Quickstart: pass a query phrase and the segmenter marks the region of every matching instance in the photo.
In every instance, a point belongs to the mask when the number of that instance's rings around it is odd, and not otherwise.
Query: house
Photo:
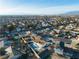
[[[63,55],[63,49],[59,48],[54,48],[55,53],[60,54],[58,55]]]
[[[28,44],[36,51],[40,51],[41,48],[42,50],[42,45],[33,41],[28,42]]]
[[[69,56],[71,58],[75,59],[79,59],[79,50],[78,50],[71,48],[66,47],[63,49],[63,53],[65,54],[62,55]]]
[[[42,35],[43,40],[47,42],[49,41],[53,41],[53,37],[50,35],[45,34],[47,35]]]
[[[0,48],[4,47],[4,41],[0,40]]]

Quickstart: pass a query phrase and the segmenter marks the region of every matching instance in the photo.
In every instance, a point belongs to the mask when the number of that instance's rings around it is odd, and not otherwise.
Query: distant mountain
[[[67,15],[65,16],[70,16],[79,15],[79,11],[73,11],[69,12],[63,14],[59,14],[64,16]]]

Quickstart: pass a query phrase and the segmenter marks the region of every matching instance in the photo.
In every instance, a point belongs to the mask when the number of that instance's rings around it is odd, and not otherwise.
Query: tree
[[[74,46],[79,50],[79,43]]]
[[[28,54],[24,54],[17,59],[27,59],[28,58]]]
[[[8,26],[8,30],[11,31],[15,29],[16,27],[17,26],[10,24],[12,25]]]
[[[3,25],[3,27],[4,29],[8,29],[10,31],[14,30],[16,27],[16,25],[10,24],[6,25],[8,24]]]
[[[64,48],[64,42],[61,41],[60,44],[59,44],[61,48]]]
[[[0,48],[0,54],[1,56],[5,55],[5,52],[6,54],[5,48]]]

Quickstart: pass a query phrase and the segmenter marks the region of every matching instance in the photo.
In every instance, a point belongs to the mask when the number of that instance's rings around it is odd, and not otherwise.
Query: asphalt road
[[[69,59],[69,58],[58,55],[55,53],[54,53],[51,55],[51,59]]]

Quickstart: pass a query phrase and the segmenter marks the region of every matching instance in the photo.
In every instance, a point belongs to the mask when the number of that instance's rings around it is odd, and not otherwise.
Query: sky
[[[0,15],[53,15],[65,13],[71,11],[78,11],[79,9],[79,0],[0,0]]]

